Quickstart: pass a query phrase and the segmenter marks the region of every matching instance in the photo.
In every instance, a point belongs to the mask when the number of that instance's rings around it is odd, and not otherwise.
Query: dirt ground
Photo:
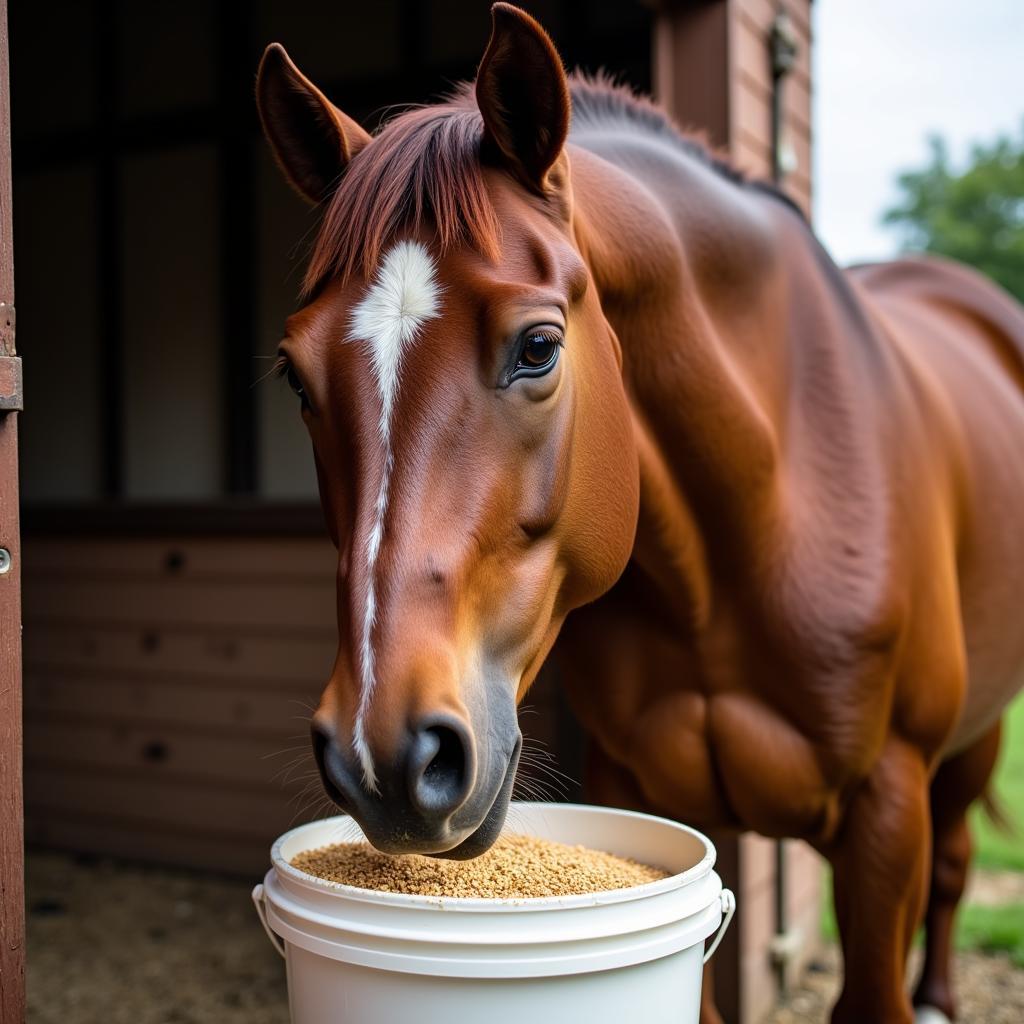
[[[288,1013],[283,964],[262,931],[250,900],[249,884],[189,872],[130,866],[104,859],[77,858],[61,854],[30,852],[27,863],[28,903],[28,1024],[288,1024]],[[1024,971],[1014,968],[1008,957],[969,953],[958,956],[957,971],[963,1002],[962,1024],[1017,1024],[1024,1019]],[[770,1018],[770,1024],[818,1024],[827,1020],[827,1011],[838,985],[838,956],[828,949],[815,961],[802,984]]]
[[[1015,967],[1007,954],[985,954],[974,952],[961,952],[956,957],[956,984],[960,999],[960,1014],[956,1024],[1020,1024],[1024,1019],[1024,970]],[[828,1011],[837,995],[840,981],[838,950],[829,946],[813,961],[800,986],[792,991],[769,1017],[765,1024],[821,1024],[828,1021]],[[912,962],[911,971],[916,970],[916,964]]]

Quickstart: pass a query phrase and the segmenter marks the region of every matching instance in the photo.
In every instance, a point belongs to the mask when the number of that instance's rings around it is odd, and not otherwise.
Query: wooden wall
[[[809,215],[811,196],[811,90],[810,57],[812,41],[810,0],[730,0],[728,6],[730,83],[729,90],[730,148],[733,157],[739,165],[760,176],[769,178],[773,175],[771,106],[773,84],[769,41],[773,22],[781,10],[787,15],[797,47],[796,64],[781,82],[783,163],[786,169],[780,182]]]
[[[249,538],[240,540],[167,537],[163,539],[27,539],[25,546],[25,713],[26,825],[28,841],[73,849],[252,873],[265,868],[269,843],[294,821],[302,820],[302,781],[283,781],[279,774],[296,754],[304,758],[301,770],[312,769],[306,720],[328,677],[336,649],[334,574],[336,556],[329,542],[318,539]]]
[[[782,148],[788,159],[780,184],[810,213],[812,171],[811,158],[811,100],[810,53],[812,42],[809,0],[659,0],[652,45],[654,93],[683,127],[704,133],[713,145],[726,151],[739,166],[759,178],[773,178],[772,121],[773,74],[770,42],[773,23],[780,12],[786,13],[797,47],[796,64],[782,82]]]

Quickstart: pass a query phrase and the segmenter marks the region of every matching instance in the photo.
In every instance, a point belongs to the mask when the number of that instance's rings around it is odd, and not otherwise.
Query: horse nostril
[[[470,770],[469,761],[469,738],[464,728],[454,723],[436,723],[418,730],[413,739],[409,764],[409,786],[412,803],[423,813],[450,814],[464,802],[468,794]]]

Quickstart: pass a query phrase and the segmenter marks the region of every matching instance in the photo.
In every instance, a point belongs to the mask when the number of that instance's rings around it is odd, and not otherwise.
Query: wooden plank
[[[238,838],[173,827],[162,829],[150,822],[141,823],[121,818],[83,818],[70,814],[36,816],[30,813],[25,824],[27,842],[32,846],[117,857],[125,859],[237,874],[254,881],[261,877],[269,865],[269,848],[272,837],[266,841],[248,837]]]
[[[760,30],[747,20],[741,18],[736,22],[730,42],[734,81],[738,78],[750,79],[756,90],[766,97],[770,97],[772,88],[772,76],[769,34]]]
[[[731,5],[735,21],[747,21],[756,31],[767,33],[777,13],[778,5],[776,0],[731,0]]]
[[[159,622],[136,625],[91,625],[73,620],[60,623],[27,622],[25,630],[25,664],[32,669],[48,673],[72,669],[142,680],[178,676],[208,685],[245,679],[247,686],[295,688],[310,686],[314,691],[329,678],[338,647],[336,627],[305,631],[300,635],[277,629],[260,631],[241,627],[210,627],[178,628]]]
[[[24,897],[21,666],[21,630],[19,510],[16,412],[0,413],[0,544],[10,556],[9,567],[0,577],[0,1021],[11,1024],[25,1020],[24,965]],[[0,323],[0,356],[15,357],[12,204],[10,168],[10,103],[6,0],[0,0],[0,303],[4,303],[4,314]]]
[[[784,8],[798,37],[809,38],[811,30],[810,19],[810,0],[784,0],[781,4],[776,0],[731,0],[735,18],[749,22],[757,30],[765,32],[769,31],[780,7]]]
[[[723,0],[718,2],[695,5],[679,5],[659,10],[654,29],[654,93],[658,100],[684,128],[697,128],[706,132],[713,145],[725,148],[730,142],[728,68],[729,5]]]
[[[149,579],[183,579],[213,581],[232,578],[255,582],[302,581],[334,583],[337,567],[337,552],[328,541],[284,538],[246,539],[241,540],[176,538],[146,540],[58,538],[28,538],[24,546],[26,559],[31,568],[33,580],[87,576],[91,579],[132,576]]]
[[[30,813],[42,819],[58,820],[65,812],[100,819],[116,808],[117,814],[135,820],[140,828],[183,828],[268,842],[291,826],[301,808],[292,794],[281,791],[258,793],[224,784],[215,787],[191,782],[157,780],[96,769],[86,774],[80,769],[36,765],[25,777],[25,803]]]
[[[144,725],[150,728],[165,727],[217,736],[244,734],[274,741],[278,748],[295,735],[303,742],[307,736],[310,710],[319,700],[321,684],[311,687],[307,693],[250,691],[242,687],[215,688],[171,678],[163,681],[116,680],[98,675],[69,676],[39,673],[30,670],[26,674],[25,699],[26,716],[31,721],[41,716],[60,716],[75,720]]]
[[[127,503],[98,503],[81,505],[41,504],[30,506],[25,517],[25,535],[35,537],[96,537],[177,539],[188,536],[225,538],[236,540],[242,537],[275,538],[288,537],[325,538],[324,516],[318,502],[249,502],[236,500],[228,503],[206,504],[176,503],[169,504]]]
[[[751,74],[748,69],[742,68],[737,71],[736,83],[738,87],[742,88],[755,97],[758,101],[767,105],[771,103],[772,89],[770,80],[761,79]]]
[[[743,87],[742,83],[737,83],[732,95],[732,128],[734,141],[744,135],[756,140],[770,150],[772,139],[770,106],[752,92]]]
[[[734,141],[732,153],[734,163],[740,170],[754,178],[767,181],[771,179],[771,160],[770,153],[761,143],[751,140],[747,135],[742,135]]]
[[[24,612],[27,621],[55,622],[72,619],[100,624],[177,625],[201,626],[209,629],[219,626],[280,627],[308,630],[323,630],[334,627],[336,595],[332,584],[279,583],[272,587],[235,583],[214,584],[172,580],[149,582],[66,581],[62,580],[36,581],[28,577],[24,594]]]
[[[243,733],[197,734],[179,730],[165,723],[146,725],[123,724],[113,720],[90,722],[36,714],[26,719],[24,739],[25,761],[31,772],[38,766],[80,768],[85,772],[97,768],[129,773],[138,779],[216,785],[225,782],[261,793],[297,795],[309,779],[319,779],[307,730],[300,730],[294,741],[285,737],[259,738]]]

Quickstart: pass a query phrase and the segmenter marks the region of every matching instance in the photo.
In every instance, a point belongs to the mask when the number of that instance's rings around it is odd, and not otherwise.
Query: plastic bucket
[[[713,868],[716,850],[700,832],[668,820],[633,812],[578,805],[513,803],[506,829],[628,856],[672,871],[671,877],[632,888],[568,897],[518,899],[445,898],[374,892],[317,879],[291,867],[289,860],[302,850],[364,838],[354,820],[343,816],[304,825],[283,835],[272,847],[272,868],[252,895],[269,937],[286,959],[292,1024],[458,1024],[477,1020],[487,1024],[634,1024],[690,1024],[698,1021],[703,962],[714,952],[736,905]]]

